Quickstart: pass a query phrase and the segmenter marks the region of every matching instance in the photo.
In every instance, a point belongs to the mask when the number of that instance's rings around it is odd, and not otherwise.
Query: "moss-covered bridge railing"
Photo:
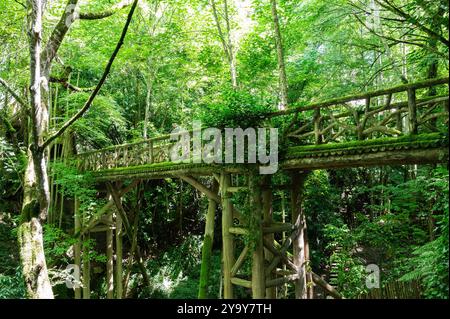
[[[281,146],[287,149],[281,151],[279,160],[282,167],[287,169],[302,168],[308,169],[393,164],[426,163],[444,162],[448,159],[449,94],[447,77],[398,86],[386,89],[339,98],[260,116],[281,129]],[[84,171],[95,171],[99,172],[130,167],[146,166],[156,170],[166,169],[170,160],[170,152],[174,142],[169,135],[83,153],[77,156],[79,168]]]

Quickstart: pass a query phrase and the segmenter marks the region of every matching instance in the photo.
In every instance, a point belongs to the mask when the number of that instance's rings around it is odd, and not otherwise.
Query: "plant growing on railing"
[[[254,128],[262,126],[263,122],[261,115],[270,112],[274,110],[267,101],[262,101],[248,92],[232,89],[226,89],[221,94],[218,100],[212,103],[203,105],[200,106],[199,115],[204,127],[208,127],[225,128],[225,127],[234,128],[238,127],[245,128],[252,127]]]

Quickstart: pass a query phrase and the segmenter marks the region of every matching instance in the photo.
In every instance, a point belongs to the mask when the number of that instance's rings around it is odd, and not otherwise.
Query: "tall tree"
[[[138,1],[134,0],[126,23],[118,43],[106,67],[102,77],[91,95],[81,110],[65,123],[57,132],[45,139],[48,134],[48,110],[42,92],[46,87],[50,76],[51,64],[60,46],[65,35],[76,17],[74,14],[77,0],[69,0],[66,9],[51,36],[44,51],[41,50],[42,41],[43,15],[46,0],[28,0],[28,30],[30,57],[30,110],[31,134],[28,149],[28,162],[24,180],[24,192],[20,226],[19,227],[19,240],[21,260],[28,294],[30,298],[53,298],[52,290],[48,275],[43,246],[42,224],[46,220],[49,208],[50,196],[47,170],[48,162],[47,150],[49,145],[88,110],[106,79],[114,60],[122,45]]]
[[[220,21],[219,14],[215,0],[211,0],[211,5],[213,13],[214,19],[218,32],[219,37],[223,47],[224,52],[228,62],[229,66],[231,81],[233,88],[237,88],[238,84],[235,51],[231,37],[231,32],[229,12],[229,8],[227,0],[223,0],[223,17],[225,21],[225,33]]]
[[[287,108],[288,104],[288,84],[285,65],[285,61],[283,45],[282,37],[280,29],[279,19],[277,9],[277,5],[276,0],[271,0],[271,8],[272,16],[274,27],[274,36],[275,40],[278,63],[278,67],[280,92],[280,98],[279,109],[283,110]]]

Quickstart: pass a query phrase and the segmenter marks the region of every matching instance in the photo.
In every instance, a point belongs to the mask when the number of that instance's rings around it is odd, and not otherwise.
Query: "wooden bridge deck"
[[[449,110],[448,78],[440,78],[347,97],[339,98],[288,110],[261,115],[261,119],[268,126],[278,122],[281,130],[278,164],[282,170],[333,168],[384,165],[435,163],[448,161],[448,132]],[[171,149],[175,144],[169,135],[137,142],[83,153],[77,156],[78,166],[82,171],[91,171],[98,180],[117,180],[129,178],[160,178],[185,174],[194,175],[211,175],[220,171],[243,172],[253,168],[256,164],[216,164],[194,163],[175,163],[170,160]],[[429,89],[433,87],[439,95],[428,96]]]

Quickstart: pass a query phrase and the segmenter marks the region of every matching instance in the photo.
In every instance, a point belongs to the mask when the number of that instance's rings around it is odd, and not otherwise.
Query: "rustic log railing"
[[[170,149],[174,142],[170,140],[170,135],[165,135],[160,137],[144,140],[139,142],[120,145],[82,153],[77,156],[78,168],[83,171],[93,171],[123,167],[133,166],[166,162],[170,161]]]
[[[335,143],[386,137],[395,137],[408,134],[417,134],[442,131],[447,131],[449,115],[449,102],[448,87],[449,77],[402,85],[396,87],[345,97],[338,98],[323,102],[269,114],[266,118],[283,117],[291,116],[283,135],[297,145]],[[431,88],[435,88],[439,95],[429,96],[427,91]]]
[[[403,135],[436,132],[447,132],[449,117],[449,95],[448,87],[449,77],[419,82],[376,91],[338,98],[323,102],[262,115],[260,117],[266,119],[278,118],[283,120],[285,128],[281,132],[293,146],[335,143],[391,137],[399,137]],[[145,140],[139,142],[105,148],[98,150],[82,153],[77,156],[78,168],[84,171],[91,171],[169,162],[171,148],[175,143],[169,135]],[[431,87],[438,95],[428,96]]]

